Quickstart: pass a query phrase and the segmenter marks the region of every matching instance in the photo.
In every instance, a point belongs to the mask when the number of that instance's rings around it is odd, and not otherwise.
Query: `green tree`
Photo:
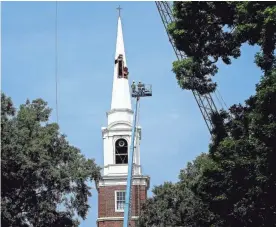
[[[256,88],[256,94],[248,99],[244,105],[233,105],[228,112],[222,112],[213,116],[214,127],[212,140],[208,154],[198,156],[193,163],[189,163],[185,169],[181,170],[180,181],[175,184],[167,183],[153,189],[154,196],[148,199],[142,209],[140,221],[141,226],[217,226],[229,227],[236,226],[250,227],[255,226],[261,227],[276,226],[276,200],[274,195],[276,190],[276,167],[275,163],[276,157],[276,70],[272,70],[261,79]]]
[[[175,41],[177,48],[186,54],[188,58],[173,63],[174,69],[179,85],[184,89],[196,90],[202,94],[214,91],[216,86],[211,80],[210,76],[214,76],[219,68],[215,65],[218,60],[222,60],[226,64],[231,64],[231,59],[240,57],[240,46],[245,43],[260,46],[261,50],[255,57],[255,63],[263,70],[264,75],[256,89],[256,94],[248,99],[244,105],[233,105],[228,112],[224,111],[213,114],[212,118],[215,126],[212,133],[212,141],[209,151],[210,157],[216,164],[216,168],[206,169],[198,182],[192,187],[192,191],[205,203],[209,205],[210,211],[220,216],[226,226],[270,226],[275,223],[276,207],[276,200],[271,199],[276,188],[276,171],[272,160],[275,160],[276,122],[275,76],[276,62],[275,58],[276,36],[276,2],[189,2],[174,2],[173,10],[176,21],[169,26],[169,31]]]
[[[231,64],[231,58],[239,58],[241,44],[260,45],[261,51],[255,56],[255,62],[262,70],[264,74],[256,88],[256,93],[242,104],[234,105],[227,111],[212,114],[212,119],[214,126],[212,133],[212,141],[207,155],[198,157],[194,163],[189,163],[186,169],[181,171],[179,183],[173,184],[165,184],[155,188],[153,198],[148,199],[143,208],[141,218],[141,226],[217,226],[230,227],[234,226],[253,227],[276,226],[276,201],[275,197],[276,185],[276,64],[275,56],[276,38],[276,2],[188,2],[174,2],[173,10],[176,21],[169,26],[169,31],[175,42],[177,48],[186,54],[187,58],[173,63],[173,70],[182,89],[196,90],[201,94],[212,92],[217,87],[210,77],[215,75],[218,69],[215,64],[220,59],[226,64]],[[172,206],[171,199],[175,196],[178,206]]]
[[[91,194],[87,181],[98,181],[100,178],[100,168],[95,164],[94,160],[86,159],[80,152],[80,150],[70,145],[66,140],[65,136],[60,134],[56,123],[48,123],[51,110],[47,107],[47,103],[41,99],[37,99],[31,102],[27,100],[26,104],[20,106],[18,111],[14,109],[11,99],[3,94],[1,94],[1,144],[2,148],[1,161],[1,176],[2,180],[1,189],[1,200],[2,226],[16,226],[20,227],[27,226],[46,227],[53,226],[79,226],[78,217],[85,218],[89,209],[88,198]]]
[[[153,192],[153,197],[148,199],[142,206],[139,224],[142,227],[152,226],[167,227],[180,226],[187,227],[210,226],[221,226],[221,222],[216,215],[209,211],[208,205],[203,203],[201,199],[193,193],[191,189],[201,177],[203,170],[208,166],[214,166],[214,162],[205,154],[201,154],[193,163],[188,163],[187,167],[180,172],[179,178],[179,182],[174,184],[170,182],[166,182],[162,185],[154,187]]]
[[[193,186],[194,193],[202,199],[205,203],[209,204],[210,210],[214,213],[219,215],[221,219],[225,221],[225,226],[276,226],[276,199],[274,199],[274,194],[276,190],[276,168],[275,164],[276,156],[276,70],[272,70],[264,76],[256,88],[256,94],[248,99],[244,105],[233,105],[228,113],[220,117],[226,122],[217,124],[213,133],[214,137],[210,149],[210,156],[216,164],[217,168],[206,168],[202,176],[200,181]]]
[[[196,90],[201,94],[209,93],[214,91],[216,87],[216,83],[212,82],[211,77],[217,73],[218,69],[215,64],[221,59],[225,64],[231,64],[231,58],[238,58],[241,53],[240,48],[242,44],[247,43],[251,45],[259,45],[262,51],[256,54],[256,64],[265,72],[270,71],[275,63],[275,57],[274,53],[276,44],[276,2],[245,2],[212,2],[180,1],[173,4],[173,14],[177,20],[169,25],[169,31],[175,43],[177,48],[185,53],[187,58],[173,63],[173,70],[181,88],[191,90]]]

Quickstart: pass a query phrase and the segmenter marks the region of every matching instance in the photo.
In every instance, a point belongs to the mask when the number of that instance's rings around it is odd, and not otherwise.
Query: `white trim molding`
[[[108,221],[123,221],[124,217],[104,217],[100,218],[97,218],[97,222]],[[139,218],[139,216],[133,216],[132,215],[131,220],[138,220]]]
[[[101,218],[97,218],[96,222],[96,226],[99,226],[99,222],[112,221],[122,221],[123,223],[124,217],[103,217]],[[133,216],[132,215],[131,220],[136,221],[139,219],[139,216]]]
[[[132,114],[134,113],[133,110],[126,108],[115,108],[107,112],[106,113],[107,116],[113,113],[118,112],[126,112]]]
[[[123,176],[103,176],[102,178],[96,185],[97,190],[100,188],[98,187],[116,186],[122,185],[126,186],[127,184],[127,175]],[[142,185],[146,186],[146,190],[148,190],[150,186],[150,177],[148,176],[138,175],[134,175],[133,177],[133,181],[132,185]]]

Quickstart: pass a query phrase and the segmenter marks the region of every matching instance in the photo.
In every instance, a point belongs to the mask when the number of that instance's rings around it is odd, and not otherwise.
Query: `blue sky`
[[[130,76],[130,80],[140,80],[153,85],[153,97],[141,100],[140,123],[142,127],[141,160],[144,174],[151,175],[151,186],[162,184],[165,181],[177,181],[179,170],[199,154],[208,151],[209,133],[191,92],[181,90],[178,86],[174,75],[171,70],[173,62],[176,58],[167,37],[162,23],[154,2],[58,2],[58,67],[59,121],[62,133],[66,134],[71,144],[81,149],[84,155],[89,158],[94,158],[100,166],[103,162],[101,127],[107,125],[106,111],[110,110],[117,23],[117,14],[116,7],[122,6],[122,19],[126,54]],[[17,107],[28,99],[43,98],[53,110],[51,120],[56,122],[55,111],[55,2],[2,2],[2,90],[11,97]],[[219,72],[215,79],[219,85],[219,90],[228,106],[243,101],[254,93],[255,85],[260,80],[261,72],[253,63],[254,55],[259,48],[245,45],[242,48],[242,55],[238,60],[234,60],[232,65],[228,66],[219,63]],[[87,219],[81,223],[81,227],[96,226],[97,208],[97,191],[92,189],[93,196],[89,201],[91,207]]]

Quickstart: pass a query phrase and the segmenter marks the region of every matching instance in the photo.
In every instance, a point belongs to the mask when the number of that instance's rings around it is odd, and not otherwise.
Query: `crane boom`
[[[133,84],[131,90],[132,88],[131,96],[136,99],[136,101],[134,115],[132,127],[131,138],[131,144],[129,152],[128,165],[128,172],[127,181],[126,194],[124,212],[124,218],[123,227],[126,227],[131,226],[131,219],[132,197],[132,192],[133,170],[133,160],[135,149],[135,141],[137,129],[136,127],[138,115],[139,115],[139,105],[140,98],[144,97],[148,97],[152,96],[152,90],[151,85],[146,85],[139,82],[137,86]],[[137,144],[137,139],[136,142]]]
[[[212,97],[211,94],[206,94],[202,95],[194,89],[192,92],[206,124],[210,133],[214,127],[211,118],[211,114],[218,111]],[[185,53],[177,49],[171,36],[168,31],[168,25],[174,21],[174,18],[172,12],[171,7],[168,1],[155,1],[156,5],[162,21],[167,33],[170,42],[179,61],[180,60],[186,58]]]
[[[123,227],[128,227],[130,223],[131,217],[131,210],[132,194],[132,190],[133,170],[133,163],[134,149],[134,145],[136,134],[136,124],[138,111],[137,110],[139,99],[140,98],[136,98],[136,102],[134,116],[132,128],[131,140],[131,144],[129,154],[128,169],[127,186],[125,202],[124,213],[124,218]]]

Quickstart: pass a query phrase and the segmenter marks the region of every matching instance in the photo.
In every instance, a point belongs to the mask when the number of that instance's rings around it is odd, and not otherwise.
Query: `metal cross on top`
[[[117,9],[119,13],[119,17],[120,17],[120,13],[122,9],[120,6],[120,4],[118,8],[115,9]]]

